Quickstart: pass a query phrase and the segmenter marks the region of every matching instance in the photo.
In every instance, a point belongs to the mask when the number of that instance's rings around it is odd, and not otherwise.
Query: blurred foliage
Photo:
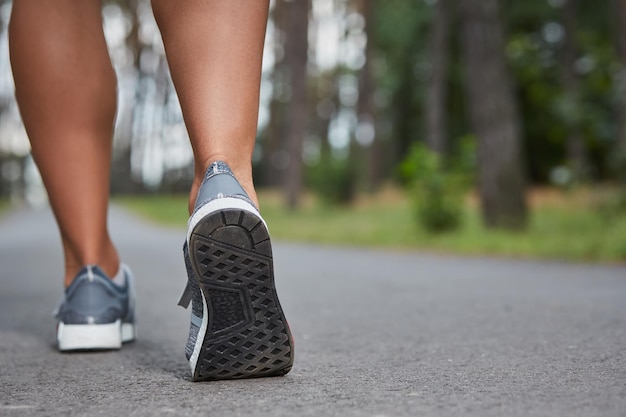
[[[507,17],[509,28],[507,50],[509,61],[515,75],[522,114],[524,135],[528,160],[528,170],[534,182],[546,183],[553,167],[566,164],[565,150],[568,126],[576,125],[581,128],[592,162],[591,178],[604,179],[610,174],[607,170],[608,155],[615,141],[614,98],[613,93],[616,69],[619,65],[610,32],[608,2],[594,3],[593,7],[583,1],[578,14],[579,24],[575,37],[578,50],[575,70],[580,81],[580,90],[573,96],[563,89],[560,78],[563,35],[559,20],[559,7],[552,7],[549,1],[534,1],[526,2],[509,2]]]
[[[369,247],[426,249],[464,254],[484,254],[583,261],[626,262],[626,213],[617,214],[609,222],[599,215],[596,202],[609,200],[618,192],[614,188],[580,187],[570,193],[546,188],[531,192],[533,211],[527,232],[522,233],[484,229],[476,206],[470,202],[463,206],[463,222],[455,233],[430,233],[419,225],[415,228],[409,226],[414,223],[414,208],[407,197],[396,189],[384,189],[372,197],[358,200],[358,204],[347,206],[329,206],[309,198],[298,211],[287,209],[279,192],[262,191],[258,194],[263,215],[268,224],[273,239]],[[116,199],[125,206],[158,222],[185,229],[188,217],[186,210],[186,196],[175,198],[155,196]]]
[[[622,184],[626,185],[626,148],[618,149],[609,155],[609,166],[611,169],[613,176]]]
[[[595,207],[598,213],[600,218],[604,220],[606,224],[611,224],[626,216],[626,193],[623,189],[618,192],[607,196],[598,202],[597,202]]]
[[[423,118],[430,62],[429,45],[436,0],[373,0],[370,21],[358,23],[364,2],[355,0],[329,0],[333,14],[320,19],[337,23],[323,40],[340,44],[328,48],[337,48],[336,67],[318,69],[312,61],[308,77],[310,114],[307,121],[307,137],[319,137],[319,163],[306,169],[307,183],[329,203],[344,203],[353,198],[364,182],[362,176],[371,175],[364,166],[368,144],[355,146],[357,126],[361,115],[357,114],[360,95],[371,94],[376,146],[376,184],[392,178],[398,180],[398,166],[415,157],[415,145],[423,142],[425,127]],[[626,181],[626,152],[617,147],[617,105],[626,92],[626,71],[617,52],[617,36],[625,28],[619,27],[611,8],[615,1],[579,1],[575,34],[576,52],[575,69],[580,87],[575,93],[563,91],[562,80],[564,41],[562,19],[564,0],[501,0],[501,15],[506,31],[506,51],[521,116],[526,169],[532,184],[546,184],[557,167],[568,167],[566,148],[569,126],[580,127],[591,166],[590,181]],[[274,51],[274,66],[265,72],[264,85],[271,94],[271,100],[262,100],[267,115],[267,123],[260,127],[258,147],[263,156],[254,162],[259,186],[281,184],[284,174],[273,155],[288,148],[283,117],[291,96],[289,70],[284,65],[285,22],[279,21],[280,9],[289,1],[277,1],[274,6],[269,27],[275,30],[266,49]],[[449,149],[459,149],[458,140],[470,134],[464,92],[464,67],[459,44],[462,22],[457,2],[450,0],[448,13],[450,18],[449,67],[447,75],[446,126]],[[112,26],[127,27],[126,48],[132,50],[131,33],[140,34],[138,47],[146,58],[162,52],[151,39],[156,32],[146,0],[129,1],[107,0],[119,6],[123,21]],[[445,165],[442,170],[430,169],[432,180],[429,186],[433,195],[447,195],[438,182],[454,181],[448,168],[458,163],[455,159],[434,163],[427,158],[424,164]],[[347,45],[359,48],[371,47],[368,63],[347,65]],[[125,108],[134,109],[138,126],[143,126],[142,106],[132,100],[155,101],[149,96],[143,97],[139,90]],[[159,137],[151,131],[145,134],[145,140],[132,141],[129,147],[153,146]],[[331,125],[349,124],[341,141],[331,141]],[[371,91],[361,91],[360,76],[367,67],[371,76]],[[123,154],[127,160],[134,154],[141,156],[143,150],[133,148]],[[314,56],[315,49],[328,46],[311,42],[309,58]],[[161,131],[164,121],[154,119],[154,130]],[[136,76],[162,79],[140,70]],[[165,180],[158,186],[171,187],[172,181]],[[128,175],[125,170],[120,177],[127,182]],[[316,26],[318,34],[327,26]],[[448,207],[447,200],[436,203]],[[127,172],[134,165],[127,161]],[[186,190],[186,183],[176,188]],[[276,179],[269,180],[274,170]],[[177,115],[175,123],[183,123]],[[135,166],[133,171],[144,172]],[[165,175],[179,175],[168,171]],[[12,97],[13,91],[4,92]]]
[[[513,74],[516,95],[521,113],[527,172],[532,183],[541,184],[549,182],[553,167],[567,165],[566,143],[569,126],[579,126],[589,155],[592,180],[612,180],[616,174],[611,163],[617,140],[615,106],[619,90],[616,86],[621,66],[615,47],[615,36],[619,29],[614,24],[609,2],[579,2],[575,39],[577,50],[575,70],[580,83],[579,90],[574,96],[563,89],[561,80],[562,56],[564,43],[561,16],[563,2],[543,0],[516,1],[504,0],[501,8],[506,30],[506,49],[508,62]],[[427,40],[434,7],[432,1],[414,1],[390,0],[376,3],[375,25],[376,59],[386,71],[377,71],[377,86],[392,97],[390,105],[379,110],[378,118],[390,121],[389,142],[398,153],[394,163],[401,163],[412,143],[421,141],[425,127],[422,119],[426,77],[425,70],[428,66]],[[451,59],[448,80],[449,89],[447,102],[448,134],[450,142],[470,132],[464,107],[463,88],[463,63],[460,57],[458,41],[453,30],[450,48]],[[449,2],[453,29],[462,24],[456,10],[456,2]]]
[[[10,203],[8,199],[6,198],[0,197],[0,215],[4,212],[8,210],[10,206]]]
[[[337,204],[344,205],[352,201],[355,196],[355,181],[356,171],[354,167],[347,158],[334,158],[329,155],[321,158],[318,164],[307,167],[306,176],[307,183],[312,191],[319,197],[322,202],[330,205]]]
[[[404,179],[409,193],[413,200],[413,207],[417,220],[425,230],[432,232],[442,232],[457,229],[461,224],[463,212],[464,197],[473,185],[475,153],[474,140],[466,137],[460,144],[458,152],[447,160],[447,165],[442,155],[429,150],[424,144],[418,143],[413,145],[407,157],[399,166],[400,176]]]
[[[428,54],[428,35],[429,23],[432,17],[432,7],[422,1],[389,0],[376,2],[373,25],[374,29],[376,83],[379,93],[389,98],[389,105],[378,110],[377,117],[386,121],[390,129],[386,132],[391,148],[393,166],[403,160],[415,138],[423,136],[422,120],[418,115],[422,114],[423,98],[425,94],[425,81],[427,76]]]

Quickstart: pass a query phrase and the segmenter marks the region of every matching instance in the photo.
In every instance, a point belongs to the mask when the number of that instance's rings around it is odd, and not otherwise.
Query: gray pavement
[[[191,383],[183,351],[189,312],[175,306],[185,281],[181,252],[184,230],[159,228],[118,209],[111,210],[111,228],[122,255],[138,277],[138,340],[117,352],[58,354],[54,346],[54,322],[50,314],[61,293],[62,259],[56,227],[48,210],[12,212],[0,219],[0,416],[197,416],[626,416],[626,267],[606,266],[479,258],[467,258],[409,252],[400,253],[279,243],[274,248],[279,295],[296,338],[296,364],[287,377],[225,382]]]

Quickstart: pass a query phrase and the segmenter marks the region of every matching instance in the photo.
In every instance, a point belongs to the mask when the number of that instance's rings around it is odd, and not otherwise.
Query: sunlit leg
[[[183,2],[168,0],[152,0],[153,10],[161,31],[172,76],[180,101],[195,156],[195,177],[190,198],[190,212],[203,175],[210,163],[216,160],[222,160],[228,163],[252,200],[257,202],[253,186],[251,160],[256,135],[263,46],[269,5],[268,0],[187,0]]]
[[[111,277],[117,272],[119,264],[118,256],[107,231],[107,212],[112,135],[116,106],[116,77],[109,58],[102,29],[101,4],[99,0],[61,0],[51,1],[29,0],[14,0],[9,32],[11,59],[16,88],[16,95],[22,116],[32,147],[32,153],[42,175],[61,234],[66,266],[66,286],[84,264],[98,264]]]
[[[184,255],[188,276],[188,286],[179,304],[192,307],[186,351],[194,381],[284,375],[291,370],[293,362],[293,342],[285,316],[279,304],[274,282],[271,243],[264,221],[246,199],[235,198],[243,192],[224,166],[216,163],[203,187],[199,186],[207,168],[214,160],[222,160],[229,165],[248,195],[256,202],[251,172],[251,160],[256,134],[263,46],[269,4],[267,0],[152,0],[154,12],[162,33],[173,80],[178,93],[195,156],[195,178],[190,198],[190,217]],[[191,213],[199,187],[202,194],[197,210]]]

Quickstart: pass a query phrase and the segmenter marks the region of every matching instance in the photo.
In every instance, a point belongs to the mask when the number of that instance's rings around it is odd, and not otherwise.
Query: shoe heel
[[[81,350],[97,350],[120,349],[122,344],[122,333],[120,320],[109,324],[92,324],[66,325],[62,322],[58,323],[57,334],[58,347],[60,351]]]
[[[132,323],[122,323],[121,328],[121,343],[125,343],[133,341],[136,337],[136,328],[134,324]]]
[[[290,371],[293,361],[293,341],[275,290],[272,254],[268,232],[262,220],[248,210],[221,210],[209,215],[195,228],[190,240],[190,257],[202,294],[204,304],[208,310],[208,321],[204,327],[204,334],[199,334],[196,349],[197,355],[191,363],[194,380],[232,379],[283,375]]]

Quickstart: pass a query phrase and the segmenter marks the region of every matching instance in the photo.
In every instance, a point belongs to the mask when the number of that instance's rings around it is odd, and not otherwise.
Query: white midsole
[[[201,325],[199,329],[194,347],[192,354],[189,359],[192,376],[195,375],[195,370],[199,355],[204,339],[208,325],[208,309],[206,300],[203,292],[201,291],[203,306],[203,312]]]
[[[59,350],[96,349],[119,349],[122,343],[132,341],[135,336],[135,326],[131,323],[127,323],[121,324],[120,319],[115,322],[107,324],[86,324],[72,325],[61,322],[58,323],[57,338]]]
[[[136,336],[136,328],[134,324],[132,323],[122,323],[121,328],[121,339],[122,343],[124,343],[129,342],[134,340]]]
[[[198,209],[188,221],[187,236],[187,242],[189,243],[190,238],[193,231],[197,224],[206,216],[214,212],[226,209],[239,209],[247,211],[257,216],[263,223],[267,230],[267,225],[256,208],[251,204],[241,199],[232,197],[224,197],[222,198],[216,198]]]

